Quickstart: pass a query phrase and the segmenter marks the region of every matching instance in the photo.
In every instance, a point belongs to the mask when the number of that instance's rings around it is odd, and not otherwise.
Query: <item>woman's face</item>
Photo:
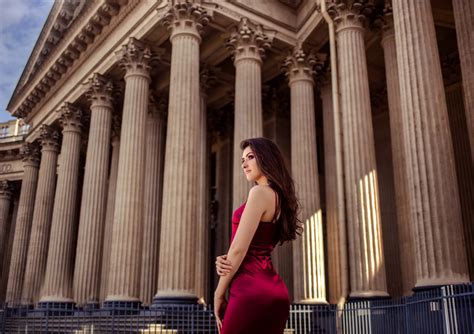
[[[250,146],[248,146],[244,149],[243,154],[241,160],[241,165],[243,169],[243,171],[248,181],[254,181],[254,182],[260,179],[263,175],[258,166],[255,154]]]

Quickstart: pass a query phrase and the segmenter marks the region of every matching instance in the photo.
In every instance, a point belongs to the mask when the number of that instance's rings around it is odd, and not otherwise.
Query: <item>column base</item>
[[[122,315],[139,314],[141,310],[141,301],[124,301],[110,300],[104,302],[100,311],[104,311],[108,314],[113,315]]]
[[[175,306],[196,305],[202,305],[198,303],[198,298],[195,296],[155,296],[151,305],[150,304],[150,309],[162,308],[167,306],[171,307]]]
[[[39,302],[36,308],[36,311],[41,311],[40,313],[51,316],[61,316],[70,315],[74,314],[75,310],[75,303],[73,302],[68,302],[42,301],[44,302]]]
[[[441,286],[449,285],[453,285],[464,284],[469,282],[469,278],[467,276],[463,276],[459,275],[459,277],[446,278],[426,279],[420,279],[416,281],[415,286],[413,289],[414,292],[417,291],[427,290],[437,288]]]
[[[372,300],[389,299],[390,295],[385,291],[381,290],[380,291],[374,290],[370,290],[372,291],[355,291],[350,293],[348,299],[349,301],[362,300]]]

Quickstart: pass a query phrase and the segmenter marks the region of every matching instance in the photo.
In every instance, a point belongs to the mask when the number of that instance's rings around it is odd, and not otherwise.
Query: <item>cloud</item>
[[[53,4],[53,0],[0,0],[0,107],[0,122],[11,118],[10,114],[6,111],[6,107],[17,83],[32,51],[35,43],[51,9]]]

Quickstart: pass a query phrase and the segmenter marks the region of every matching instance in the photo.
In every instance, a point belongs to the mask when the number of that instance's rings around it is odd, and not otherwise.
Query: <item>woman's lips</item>
[[[247,174],[251,172],[251,171],[252,170],[248,170],[244,172]]]

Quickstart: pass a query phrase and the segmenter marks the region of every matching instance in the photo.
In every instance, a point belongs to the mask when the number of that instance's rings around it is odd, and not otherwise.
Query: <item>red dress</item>
[[[250,244],[248,251],[242,263],[231,282],[229,290],[229,299],[223,320],[222,334],[240,333],[251,334],[282,334],[289,315],[290,305],[287,287],[284,282],[274,269],[271,259],[271,253],[278,241],[277,234],[277,223],[261,221]],[[232,241],[238,228],[241,216],[245,207],[245,203],[233,212],[232,223]]]

